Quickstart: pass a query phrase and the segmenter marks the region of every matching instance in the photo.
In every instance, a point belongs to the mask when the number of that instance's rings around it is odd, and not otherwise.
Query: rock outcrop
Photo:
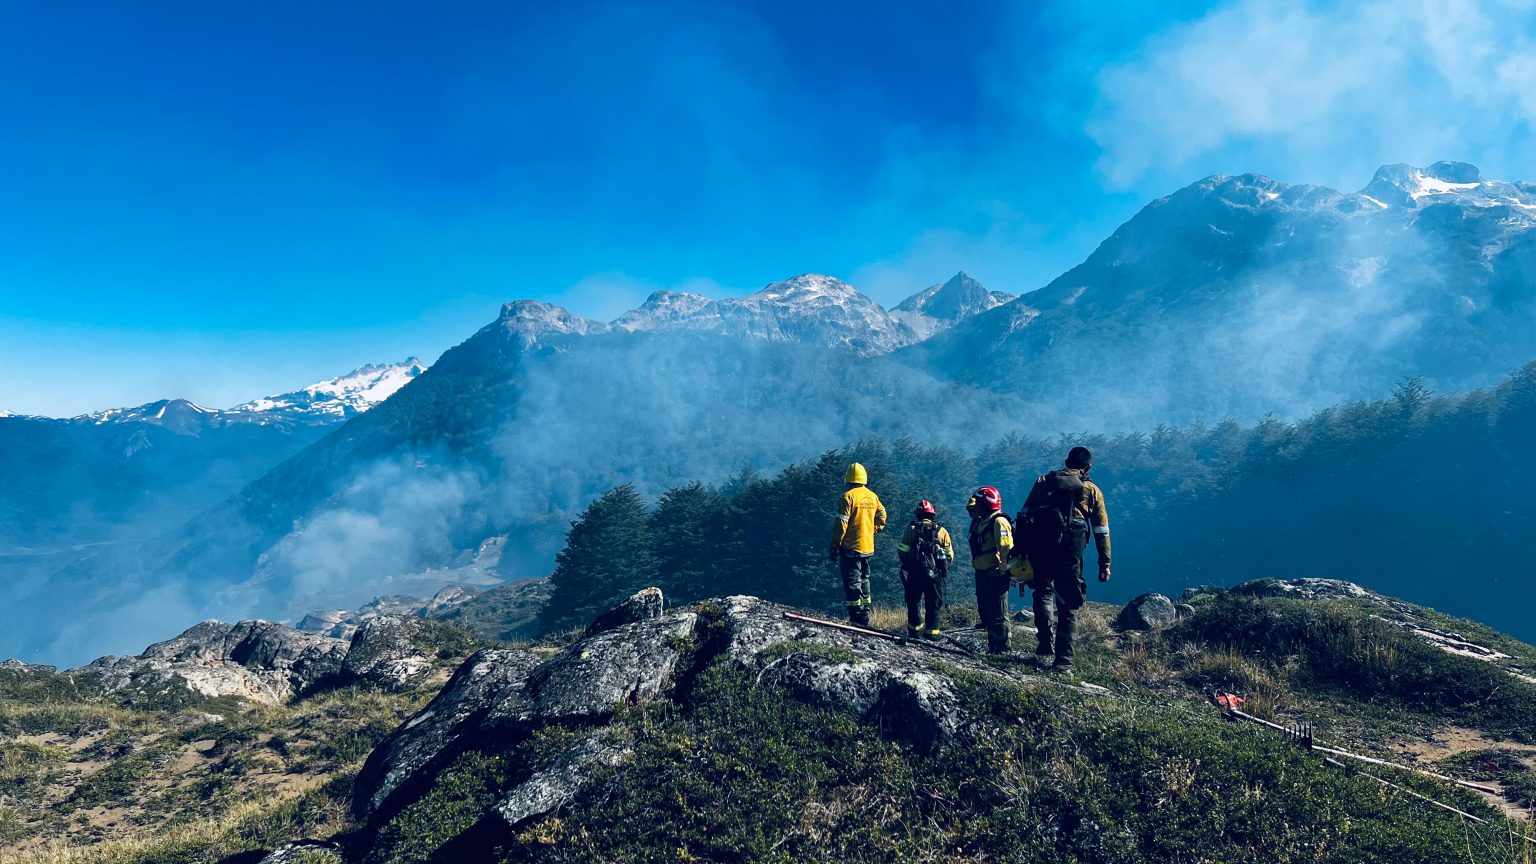
[[[982,719],[971,715],[956,676],[990,676],[1014,682],[1040,680],[1031,676],[1006,675],[951,644],[899,643],[784,618],[788,608],[752,597],[735,596],[663,613],[660,592],[642,592],[599,618],[607,623],[545,660],[526,650],[485,650],[466,661],[435,700],[393,733],[369,757],[354,786],[353,812],[366,823],[376,824],[426,792],[436,774],[467,749],[490,749],[514,759],[534,736],[556,727],[570,731],[572,743],[540,757],[521,781],[505,792],[492,811],[505,829],[554,810],[575,798],[600,768],[623,765],[631,750],[612,718],[623,706],[672,699],[709,665],[725,663],[749,675],[761,687],[772,687],[803,701],[861,718],[892,738],[928,751],[967,733]]]
[[[311,634],[268,621],[249,621],[232,624],[206,620],[172,639],[152,645],[136,657],[103,657],[76,671],[95,675],[105,692],[150,686],[163,690],[173,690],[178,682],[193,693],[207,697],[233,696],[270,704],[278,704],[337,678],[341,671],[348,649],[347,642]]]

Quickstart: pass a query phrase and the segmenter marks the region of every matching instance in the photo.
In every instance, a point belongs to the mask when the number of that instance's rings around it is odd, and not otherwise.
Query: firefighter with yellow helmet
[[[845,595],[849,622],[868,627],[871,603],[870,564],[875,550],[874,537],[886,528],[887,513],[877,494],[868,488],[868,475],[864,466],[856,462],[849,466],[845,475],[846,488],[839,502],[829,556],[838,562]]]

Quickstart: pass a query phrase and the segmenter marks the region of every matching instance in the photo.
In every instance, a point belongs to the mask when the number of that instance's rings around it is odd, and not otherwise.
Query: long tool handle
[[[783,612],[783,618],[790,620],[813,624],[856,634],[874,637],[901,644],[915,645],[929,650],[966,656],[971,656],[969,652],[956,648],[920,641],[905,639],[886,632],[839,622],[805,616],[790,612]]]
[[[1498,790],[1489,786],[1453,777],[1424,769],[1391,762],[1326,746],[1313,742],[1308,742],[1309,749],[1366,763],[1408,771],[1488,794],[1495,795],[1500,794]],[[1228,708],[1228,714],[1253,722],[1294,737],[1295,733],[1290,729],[1235,708]]]

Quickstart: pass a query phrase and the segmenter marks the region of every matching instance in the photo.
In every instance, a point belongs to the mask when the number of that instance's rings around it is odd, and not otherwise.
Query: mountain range
[[[375,408],[332,427],[223,502],[148,542],[82,553],[31,589],[34,609],[63,590],[116,609],[147,596],[192,615],[295,617],[308,609],[356,605],[432,568],[442,568],[491,537],[509,538],[497,572],[504,578],[544,575],[571,517],[598,491],[629,481],[650,496],[680,481],[751,482],[743,466],[769,468],[872,435],[970,449],[1012,432],[1118,431],[1225,417],[1299,416],[1335,403],[1381,394],[1411,375],[1443,390],[1490,384],[1536,353],[1536,185],[1487,180],[1473,166],[1442,161],[1423,169],[1387,165],[1357,194],[1284,183],[1257,175],[1209,177],[1145,206],[1080,264],[1042,288],[1016,297],[988,290],[963,272],[887,310],[838,278],[807,273],[732,300],[663,291],[611,322],[591,321],[544,302],[521,299]],[[74,650],[82,657],[142,640],[142,633],[100,633],[78,609],[63,630],[39,611],[0,646],[0,654]],[[88,633],[97,643],[66,649]]]

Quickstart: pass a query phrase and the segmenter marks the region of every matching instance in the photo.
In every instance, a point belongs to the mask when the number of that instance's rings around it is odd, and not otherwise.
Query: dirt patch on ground
[[[1405,764],[1442,773],[1447,773],[1438,763],[1459,756],[1495,750],[1510,754],[1529,770],[1536,771],[1536,746],[1496,740],[1476,730],[1452,726],[1437,730],[1426,738],[1396,742],[1391,747]],[[1500,793],[1495,795],[1481,794],[1483,798],[1510,818],[1531,825],[1533,814],[1531,810],[1505,798],[1503,784],[1490,777],[1471,776],[1465,771],[1451,771],[1452,776],[1496,788]]]

